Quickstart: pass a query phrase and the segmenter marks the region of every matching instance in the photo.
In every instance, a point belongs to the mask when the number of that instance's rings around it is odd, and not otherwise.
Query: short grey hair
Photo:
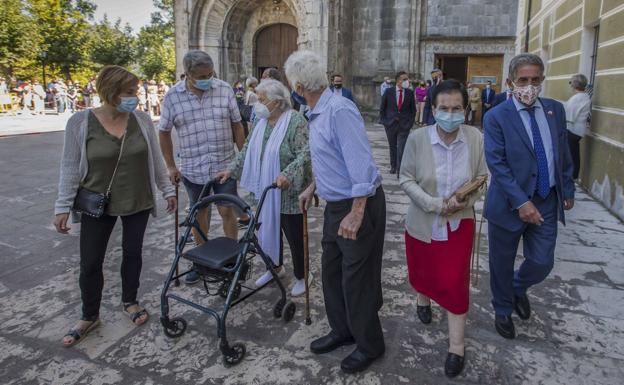
[[[523,66],[530,65],[537,65],[540,69],[541,76],[543,76],[545,71],[545,67],[543,62],[541,58],[537,55],[528,53],[522,53],[512,58],[509,65],[509,79],[513,81],[515,79],[518,69]]]
[[[321,57],[312,51],[303,50],[294,52],[285,62],[284,71],[290,84],[293,89],[300,83],[306,91],[319,91],[328,87],[328,81],[325,66]]]
[[[582,74],[576,74],[571,77],[570,82],[571,86],[575,89],[583,91],[587,88],[588,80],[586,76]]]
[[[256,90],[257,93],[264,93],[266,97],[269,101],[278,101],[278,106],[277,108],[283,112],[288,110],[292,108],[291,97],[290,92],[286,86],[279,81],[272,79],[265,79],[261,81]]]
[[[256,79],[256,78],[252,76],[246,79],[246,87],[257,86],[258,84],[258,79]]]
[[[214,63],[210,55],[204,51],[198,50],[189,50],[184,56],[183,61],[183,65],[185,73],[192,73],[198,67],[204,66],[214,69]]]

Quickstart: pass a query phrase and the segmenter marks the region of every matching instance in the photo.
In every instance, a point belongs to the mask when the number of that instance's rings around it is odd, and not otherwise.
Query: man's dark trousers
[[[328,202],[324,214],[324,225],[322,241],[322,278],[324,298],[327,317],[333,333],[340,338],[354,337],[359,350],[371,358],[380,356],[386,350],[378,312],[382,305],[381,270],[385,229],[386,212],[384,191],[380,185],[373,197],[368,198],[361,227],[355,240],[349,240],[337,235],[342,219],[351,212],[352,199],[335,202]]]
[[[386,126],[385,129],[389,145],[390,155],[390,160],[391,168],[396,170],[398,174],[399,172],[402,158],[404,150],[410,130],[402,129],[398,123],[396,123],[389,126]]]
[[[557,218],[557,194],[555,188],[552,188],[550,194],[544,199],[535,194],[532,201],[543,216],[544,222],[539,226],[526,223],[518,230],[512,231],[489,222],[488,229],[489,249],[497,251],[491,254],[489,262],[490,268],[490,283],[493,296],[493,306],[497,315],[511,315],[513,308],[513,295],[521,296],[525,295],[528,288],[543,281],[549,274],[554,264],[554,254],[558,229]],[[518,270],[514,272],[514,263],[516,258],[518,246],[521,238],[523,239],[523,248],[524,260]]]

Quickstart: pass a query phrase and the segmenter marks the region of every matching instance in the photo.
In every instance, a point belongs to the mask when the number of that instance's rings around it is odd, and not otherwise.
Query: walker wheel
[[[281,299],[274,305],[273,314],[275,318],[281,318],[284,307],[286,303],[285,299]]]
[[[283,321],[286,323],[290,322],[294,317],[296,310],[296,306],[294,302],[290,301],[286,304],[286,305],[283,310],[283,315],[282,313]]]
[[[177,338],[183,335],[187,327],[187,322],[182,318],[173,318],[165,325],[163,325],[163,330],[166,336],[170,338]]]
[[[234,343],[229,349],[229,354],[223,354],[223,362],[224,366],[229,367],[236,365],[241,362],[244,357],[246,353],[246,348],[244,344],[240,343]]]

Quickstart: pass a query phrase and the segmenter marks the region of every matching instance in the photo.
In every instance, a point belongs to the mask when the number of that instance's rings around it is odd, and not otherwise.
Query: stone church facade
[[[264,67],[282,68],[285,58],[296,49],[308,49],[316,52],[327,60],[327,74],[342,73],[347,86],[353,89],[357,101],[364,108],[375,108],[379,100],[378,90],[384,76],[393,76],[398,70],[405,70],[415,79],[427,79],[432,68],[441,67],[448,77],[482,84],[491,79],[499,91],[506,76],[507,63],[516,51],[515,43],[518,0],[176,0],[174,5],[178,72],[182,73],[181,58],[188,49],[202,49],[213,56],[219,77],[231,83],[251,75],[257,77]]]

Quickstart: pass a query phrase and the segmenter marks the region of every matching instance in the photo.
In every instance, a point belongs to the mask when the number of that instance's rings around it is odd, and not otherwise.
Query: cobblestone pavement
[[[293,322],[286,324],[271,317],[277,289],[273,286],[231,311],[228,321],[230,341],[244,341],[248,354],[240,365],[228,369],[222,366],[214,320],[186,306],[172,304],[172,315],[183,316],[189,324],[186,334],[175,340],[165,337],[158,321],[160,291],[173,254],[173,218],[167,215],[151,220],[145,239],[143,272],[140,298],[152,314],[149,323],[136,329],[120,311],[120,233],[118,227],[112,236],[105,265],[105,287],[101,314],[103,325],[74,348],[67,349],[60,346],[62,336],[79,315],[77,225],[69,236],[56,235],[51,224],[63,133],[1,138],[0,231],[0,382],[7,384],[425,384],[622,384],[624,380],[624,225],[584,193],[577,194],[577,207],[570,213],[568,227],[560,227],[555,269],[547,281],[530,291],[534,314],[530,321],[515,320],[519,335],[515,341],[504,340],[494,331],[487,272],[487,240],[484,235],[480,249],[480,279],[472,291],[472,303],[467,326],[467,364],[462,376],[450,382],[444,377],[443,367],[447,346],[447,324],[442,310],[434,306],[434,322],[426,327],[418,322],[415,313],[415,295],[406,279],[402,224],[409,200],[399,188],[396,178],[388,174],[388,153],[382,127],[370,124],[369,133],[384,180],[387,197],[387,229],[383,271],[384,303],[381,314],[387,347],[386,355],[363,374],[349,376],[341,373],[338,362],[351,351],[346,347],[319,357],[308,352],[309,342],[327,331],[320,281],[320,253],[321,209],[311,209],[310,225],[313,283],[311,294],[313,324],[307,327],[303,321],[303,299],[295,299],[298,309]],[[218,297],[206,297],[199,286],[182,286],[175,290],[208,304],[216,304]],[[286,286],[292,285],[291,263],[287,257]],[[262,271],[257,263],[253,273]]]

